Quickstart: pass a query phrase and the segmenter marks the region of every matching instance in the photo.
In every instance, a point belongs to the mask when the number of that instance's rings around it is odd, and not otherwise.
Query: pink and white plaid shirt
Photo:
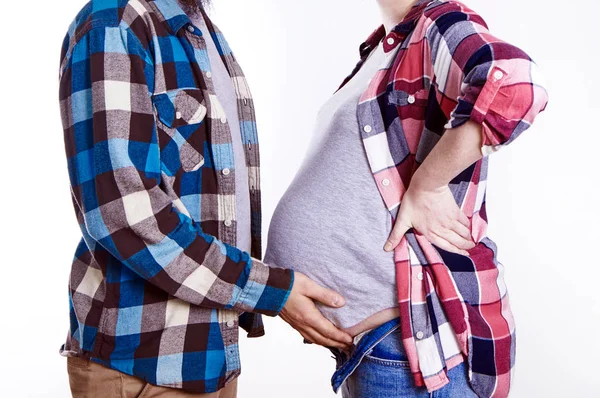
[[[357,72],[369,54],[382,40],[385,52],[397,52],[392,64],[378,72],[361,98],[358,108],[358,117],[365,149],[377,185],[388,209],[395,216],[414,173],[446,130],[458,127],[470,120],[481,125],[484,143],[482,151],[485,156],[450,182],[450,187],[458,204],[472,222],[472,237],[477,245],[465,256],[447,252],[433,245],[413,230],[409,231],[395,251],[402,336],[416,384],[433,392],[448,383],[447,370],[467,359],[471,387],[481,397],[506,397],[509,391],[515,356],[515,328],[503,275],[503,267],[497,259],[496,244],[486,235],[487,219],[485,203],[488,155],[512,141],[531,125],[536,115],[544,109],[547,102],[547,93],[539,83],[537,67],[523,51],[492,36],[482,18],[460,2],[443,0],[431,1],[419,0],[402,22],[386,35],[382,26],[361,46],[361,61],[346,82]]]

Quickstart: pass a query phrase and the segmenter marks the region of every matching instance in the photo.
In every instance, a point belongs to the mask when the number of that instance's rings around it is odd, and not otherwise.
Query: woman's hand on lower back
[[[425,189],[411,185],[404,195],[393,230],[384,248],[387,251],[392,251],[399,243],[408,230],[412,228],[418,233],[423,235],[434,245],[444,250],[463,255],[468,255],[467,251],[475,246],[471,236],[470,221],[458,206],[448,185],[436,188]]]

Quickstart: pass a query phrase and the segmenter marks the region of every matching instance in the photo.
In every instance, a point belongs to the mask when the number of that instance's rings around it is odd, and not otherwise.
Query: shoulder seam
[[[113,28],[117,28],[135,39],[137,45],[148,55],[148,50],[143,46],[139,37],[135,34],[131,28],[122,26],[121,22],[115,25],[112,21],[108,24],[101,24],[97,26],[92,26],[94,25],[93,21],[89,21],[82,24],[86,27],[80,30],[80,32],[74,37],[67,53],[62,61],[60,68],[60,76],[62,77],[68,62],[72,55],[74,49],[84,36],[88,35],[93,32],[102,29]],[[145,58],[144,62],[152,61],[151,59]]]

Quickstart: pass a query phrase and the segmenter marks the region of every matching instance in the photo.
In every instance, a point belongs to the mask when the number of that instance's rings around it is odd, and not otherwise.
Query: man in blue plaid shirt
[[[199,0],[93,0],[84,7],[70,27],[63,45],[60,69],[60,102],[73,203],[82,234],[72,266],[69,287],[70,329],[60,354],[67,356],[71,390],[74,397],[185,397],[189,396],[234,397],[239,373],[238,325],[252,337],[264,335],[260,314],[280,315],[311,342],[343,348],[353,340],[322,317],[312,299],[334,307],[343,306],[344,298],[315,284],[302,274],[261,264],[261,225],[259,152],[252,98],[243,74],[224,37],[207,16]]]

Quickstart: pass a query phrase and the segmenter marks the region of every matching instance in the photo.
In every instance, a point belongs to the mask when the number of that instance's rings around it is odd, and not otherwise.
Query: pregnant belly
[[[325,215],[316,216],[313,212],[291,210],[289,203],[280,204],[274,214],[269,231],[265,262],[269,265],[287,268],[304,274],[320,285],[337,292],[345,298],[346,303],[344,307],[335,309],[321,305],[317,305],[322,314],[335,325],[353,335],[362,333],[398,316],[397,305],[397,295],[393,254],[383,251],[383,245],[387,236],[387,231],[378,231],[372,227],[364,226],[359,228],[350,224],[345,216],[342,221]]]

